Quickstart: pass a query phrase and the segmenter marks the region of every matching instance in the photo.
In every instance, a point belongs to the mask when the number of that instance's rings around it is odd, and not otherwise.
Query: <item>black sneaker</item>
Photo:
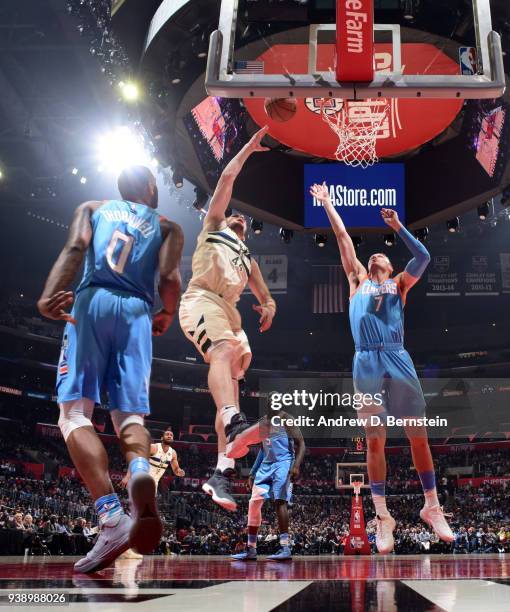
[[[265,418],[253,425],[249,425],[244,414],[240,412],[234,415],[229,423],[225,428],[225,433],[227,438],[226,457],[236,459],[244,457],[249,451],[249,446],[261,443],[266,436],[268,428]]]
[[[217,468],[209,480],[202,485],[202,490],[212,497],[212,500],[223,508],[230,511],[235,511],[237,508],[237,504],[230,493],[230,480],[236,472],[233,469],[229,468],[222,472],[222,471]]]

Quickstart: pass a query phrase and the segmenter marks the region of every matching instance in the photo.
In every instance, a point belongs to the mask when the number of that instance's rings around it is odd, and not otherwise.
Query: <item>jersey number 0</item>
[[[118,274],[122,274],[126,263],[132,249],[134,241],[134,238],[125,234],[116,229],[113,233],[106,252],[106,259],[111,269]],[[114,261],[113,257],[117,249],[119,241],[124,243],[115,261]]]

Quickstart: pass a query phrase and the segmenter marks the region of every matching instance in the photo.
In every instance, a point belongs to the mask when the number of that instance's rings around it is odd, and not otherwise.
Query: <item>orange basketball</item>
[[[293,118],[297,111],[297,100],[294,98],[286,98],[282,99],[272,98],[273,99],[268,98],[265,102],[265,110],[268,116],[275,121],[280,122],[286,122]]]

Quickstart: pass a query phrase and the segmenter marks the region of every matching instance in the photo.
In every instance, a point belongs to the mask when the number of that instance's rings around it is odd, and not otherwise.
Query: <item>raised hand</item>
[[[329,189],[325,181],[322,185],[316,184],[312,185],[310,189],[310,193],[317,201],[325,202],[330,199]]]
[[[395,210],[389,209],[381,209],[381,215],[385,223],[390,227],[396,231],[400,230],[399,229],[401,224],[399,219],[398,214]]]
[[[267,133],[270,127],[266,125],[261,129],[254,134],[248,143],[247,146],[250,152],[263,152],[270,151],[270,148],[264,147],[261,143],[262,139]]]

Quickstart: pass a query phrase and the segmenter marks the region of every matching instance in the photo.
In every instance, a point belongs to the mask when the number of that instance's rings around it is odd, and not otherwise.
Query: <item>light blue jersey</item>
[[[294,459],[294,443],[283,426],[277,427],[272,426],[270,436],[262,441],[264,457],[262,463],[264,464],[295,460]]]
[[[91,220],[93,232],[93,238],[86,255],[83,278],[77,290],[78,293],[87,287],[99,287],[124,291],[134,296],[140,297],[152,305],[154,298],[154,285],[159,262],[159,252],[162,242],[160,223],[161,216],[146,205],[129,202],[112,200],[100,207],[92,216]]]
[[[66,323],[57,373],[57,395],[59,404],[86,398],[99,404],[103,390],[108,393],[110,408],[130,413],[149,414],[149,389],[152,355],[152,323],[151,308],[154,298],[155,279],[159,265],[159,252],[162,242],[159,215],[147,206],[125,201],[109,201],[94,212],[91,219],[93,235],[86,257],[85,267],[72,312],[77,324]]]
[[[367,278],[360,286],[351,299],[349,312],[351,328],[354,341],[357,350],[385,347],[395,349],[401,348],[404,340],[404,305],[400,289],[395,279],[389,279],[380,285]]]

